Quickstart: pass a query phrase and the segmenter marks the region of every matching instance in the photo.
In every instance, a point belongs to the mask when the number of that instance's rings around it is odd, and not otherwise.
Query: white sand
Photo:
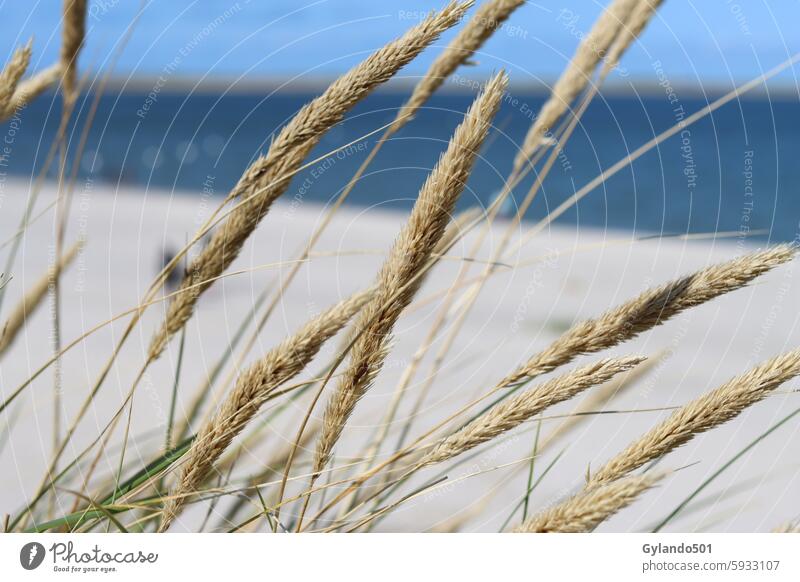
[[[512,264],[557,252],[554,261],[500,270],[482,292],[412,432],[418,434],[490,386],[522,359],[545,345],[575,319],[589,317],[634,295],[644,288],[747,250],[736,241],[653,240],[631,243],[629,234],[554,228],[505,260]],[[72,206],[68,242],[85,235],[88,245],[63,280],[62,341],[68,343],[96,325],[134,306],[156,273],[160,250],[165,243],[177,247],[196,230],[216,201],[126,188],[80,184]],[[665,363],[613,405],[614,410],[678,406],[754,364],[800,343],[798,283],[794,279],[795,262],[759,280],[757,284],[694,310],[613,352],[651,355],[669,349]],[[274,264],[292,259],[324,213],[322,206],[277,204],[248,245],[232,271],[273,264],[225,279],[204,295],[188,329],[177,415],[222,353],[259,293],[289,271]],[[714,500],[671,525],[672,530],[766,531],[800,514],[800,415],[738,461],[700,496]],[[316,257],[302,269],[247,361],[252,361],[314,313],[369,283],[405,217],[373,209],[341,210],[317,248],[332,254]],[[446,489],[413,499],[380,528],[423,531],[470,511],[486,493],[492,498],[479,516],[466,522],[465,530],[496,531],[525,488],[526,471],[489,470],[529,455],[535,425],[529,424],[503,445],[452,471]],[[666,514],[702,481],[768,427],[800,405],[795,382],[724,427],[700,437],[667,458],[662,466],[676,468],[692,464],[603,526],[604,531],[640,530]],[[39,482],[51,450],[53,371],[51,367],[10,408],[20,417],[0,455],[0,511],[14,514]],[[536,463],[538,476],[563,446],[570,446],[533,494],[533,507],[540,507],[579,486],[588,465],[596,467],[669,412],[643,412],[593,417]],[[337,452],[337,462],[356,452],[381,418],[396,382],[432,322],[442,298],[438,296],[404,317],[397,330],[396,344],[376,385],[360,405]],[[168,353],[152,367],[136,398],[128,460],[146,463],[162,443],[179,343],[173,340]],[[105,425],[129,389],[160,316],[161,305],[151,309],[128,342],[64,458],[72,459]],[[123,319],[90,335],[62,359],[65,423],[75,415],[128,320]],[[4,398],[52,355],[50,304],[38,312],[0,365],[0,387]],[[52,252],[53,211],[27,230],[2,310],[4,315],[45,270]],[[268,452],[293,437],[308,400],[304,399],[265,432],[265,446],[248,452],[240,461],[241,475],[269,460]],[[0,204],[0,225],[3,242],[15,232],[25,201],[28,183],[8,181]],[[440,264],[424,287],[421,299],[448,287],[459,267],[456,259]],[[401,426],[431,364],[428,356],[393,430]],[[206,508],[188,512],[178,527],[196,528]],[[339,343],[334,339],[311,367],[321,371]],[[115,452],[101,461],[100,474],[113,474],[119,456]],[[54,188],[48,185],[37,206],[38,211],[53,200]],[[468,252],[470,238],[450,253],[454,259]],[[497,243],[502,232],[498,224],[485,248]],[[69,511],[69,497],[55,512]],[[421,478],[431,478],[438,471],[430,468]]]

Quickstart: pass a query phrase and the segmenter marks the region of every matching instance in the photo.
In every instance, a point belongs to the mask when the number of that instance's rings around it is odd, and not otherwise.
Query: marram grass
[[[470,14],[473,2],[449,2],[343,74],[277,131],[266,153],[250,165],[214,214],[219,218],[206,246],[189,262],[183,282],[166,298],[166,312],[153,331],[138,315],[161,301],[152,294],[123,315],[137,314],[131,325],[149,337],[143,370],[113,418],[84,444],[72,443],[76,426],[70,427],[50,465],[52,470],[24,508],[5,518],[5,531],[164,531],[195,526],[195,504],[206,509],[203,531],[371,531],[417,496],[436,491],[447,477],[457,482],[508,466],[528,472],[528,483],[507,522],[518,532],[591,532],[621,511],[635,512],[652,487],[692,486],[690,472],[677,471],[668,479],[651,465],[703,433],[736,421],[741,413],[771,396],[800,373],[800,350],[792,346],[711,390],[699,386],[695,398],[676,407],[615,456],[596,467],[593,451],[571,451],[586,456],[587,474],[564,476],[583,485],[552,505],[533,491],[541,479],[561,470],[559,453],[541,470],[542,458],[592,415],[635,413],[608,407],[654,364],[641,357],[604,354],[688,311],[748,285],[761,276],[792,261],[796,248],[785,244],[751,252],[653,287],[574,325],[510,369],[499,372],[491,390],[472,397],[475,386],[447,386],[468,403],[418,429],[415,425],[425,397],[409,407],[405,395],[418,387],[411,381],[423,359],[443,364],[448,350],[436,350],[441,325],[456,320],[455,334],[467,317],[468,304],[449,301],[455,289],[430,289],[437,281],[428,275],[447,259],[467,263],[479,256],[485,237],[481,234],[468,257],[454,257],[451,251],[478,223],[492,221],[497,209],[457,211],[456,206],[475,168],[510,82],[506,72],[493,73],[473,102],[418,193],[416,202],[368,289],[341,300],[288,334],[283,341],[249,361],[246,347],[236,365],[229,364],[236,346],[219,359],[219,370],[230,368],[230,385],[211,373],[189,417],[175,424],[200,427],[193,436],[182,430],[178,445],[153,449],[151,461],[125,454],[129,437],[137,438],[142,428],[129,423],[120,451],[113,448],[110,437],[126,409],[147,369],[157,383],[174,383],[176,397],[182,396],[180,365],[167,376],[154,363],[177,333],[193,333],[186,327],[205,291],[230,272],[230,267],[311,152],[351,110],[428,48],[436,54],[318,229],[311,233],[301,261],[306,261],[335,210],[359,180],[382,144],[399,134],[459,67],[469,66],[525,4],[522,0],[485,0]],[[657,14],[661,0],[612,0],[585,36],[536,117],[510,166],[516,179],[535,168],[558,125],[573,128],[596,89]],[[87,38],[87,1],[64,0],[58,61],[31,71],[39,45],[33,40],[15,48],[0,71],[0,120],[14,116],[49,89],[57,88],[64,99],[63,121],[68,121],[80,96],[82,55]],[[403,380],[373,422],[379,423],[360,447],[346,441],[360,400],[374,397],[400,322],[444,294],[446,306],[401,376]],[[20,357],[21,336],[35,342],[33,322],[80,249],[77,245],[64,252],[3,316],[0,356],[4,365]],[[10,433],[21,407],[8,405],[43,377],[42,372],[88,338],[90,333],[62,348],[3,403],[0,412]],[[503,466],[491,455],[510,440],[533,432],[537,435],[528,456]],[[444,532],[464,528],[487,507],[492,491],[480,502],[436,527]],[[297,264],[279,285],[274,302],[291,296]],[[771,524],[779,531],[798,531],[792,515],[779,515]],[[553,410],[580,395],[583,400],[566,415]],[[109,475],[95,470],[101,458],[115,466]],[[453,288],[472,285],[464,267]],[[325,346],[335,344],[331,361],[318,362]],[[194,366],[198,354],[181,352],[180,361]],[[433,374],[421,382],[438,386],[448,380]],[[295,435],[297,439],[277,438],[279,424]],[[71,463],[59,462],[63,450],[77,451]],[[59,331],[58,299],[50,328]],[[443,47],[435,44],[451,28],[454,34]],[[69,175],[69,157],[62,157],[62,177]],[[686,505],[686,501],[661,522],[659,529]],[[430,483],[422,480],[432,470],[441,472]],[[463,478],[456,472],[477,459]],[[62,498],[74,492],[68,512]],[[503,195],[510,195],[517,185],[511,180]],[[100,383],[119,353],[115,350]],[[568,140],[571,128],[555,137]],[[16,282],[3,276],[4,288]],[[260,303],[247,312],[256,317]],[[208,397],[213,387],[220,401]],[[500,263],[500,252],[488,264]]]

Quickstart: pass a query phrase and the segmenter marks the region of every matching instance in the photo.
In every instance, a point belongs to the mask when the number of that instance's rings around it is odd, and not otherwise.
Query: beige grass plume
[[[398,112],[396,120],[387,131],[384,140],[413,118],[418,110],[457,68],[471,58],[474,54],[509,17],[519,7],[524,4],[526,0],[488,0],[479,7],[473,16],[429,67],[425,75],[415,86],[412,94]]]
[[[652,487],[663,477],[663,474],[648,474],[620,479],[579,493],[573,497],[532,517],[513,531],[519,533],[585,533],[593,531],[602,522],[629,505],[640,495]]]
[[[60,64],[53,65],[35,74],[29,78],[21,80],[29,64],[32,53],[32,40],[24,46],[16,49],[9,62],[0,74],[0,121],[7,119],[52,85],[60,78],[61,72]]]
[[[651,461],[659,458],[688,442],[696,435],[712,429],[734,418],[748,407],[762,400],[773,390],[786,381],[800,374],[800,350],[796,350],[771,359],[746,373],[736,377],[714,390],[696,399],[674,412],[670,417],[647,433],[613,458],[591,477],[590,486],[617,479]]]
[[[543,106],[525,138],[522,147],[515,158],[513,165],[513,173],[518,173],[541,144],[544,138],[578,95],[587,87],[598,64],[605,56],[609,48],[617,37],[621,27],[640,0],[613,0],[596,21],[591,30],[578,47],[571,61],[554,86],[550,96]]]
[[[200,429],[190,449],[182,460],[183,466],[180,479],[165,504],[163,516],[159,531],[166,531],[182,507],[187,497],[201,485],[212,468],[231,442],[246,426],[275,389],[302,371],[314,357],[325,342],[339,331],[369,299],[374,291],[370,290],[353,295],[308,322],[293,335],[271,351],[263,358],[239,376],[234,388],[221,406],[217,414]]]
[[[9,115],[14,111],[19,110],[55,84],[61,76],[61,68],[60,64],[54,64],[47,68],[42,70],[30,77],[21,81],[18,85],[10,104]]]
[[[11,58],[0,74],[0,119],[4,119],[10,116],[13,111],[13,97],[19,83],[29,64],[32,52],[32,39],[25,45],[16,49]]]
[[[68,103],[74,100],[77,94],[77,59],[85,38],[86,0],[63,0],[63,24],[62,41],[60,58],[61,68],[63,72],[63,91],[65,99]]]
[[[780,264],[790,261],[796,250],[790,245],[779,245],[773,248],[745,255],[727,262],[709,267],[661,286],[646,291],[635,298],[602,314],[599,318],[587,320],[574,326],[543,351],[534,356],[506,378],[504,382],[509,385],[549,372],[569,362],[579,355],[591,353],[606,349],[633,338],[639,334],[659,325],[681,312],[744,286],[759,276]]]
[[[610,381],[591,390],[560,424],[543,436],[538,445],[537,450],[540,454],[575,428],[590,415],[601,410],[610,402],[634,385],[656,365],[661,361],[662,355],[647,358],[643,363],[626,372],[618,375]]]
[[[482,209],[475,207],[460,212],[451,220],[446,228],[444,233],[431,254],[431,258],[426,268],[427,270],[418,277],[415,283],[421,288],[430,273],[433,266],[439,262],[446,254],[451,244],[458,238],[463,236],[464,230],[467,226],[477,220],[482,213]],[[341,350],[347,349],[354,340],[361,333],[357,325],[351,327],[342,337]],[[388,422],[385,427],[388,431]],[[397,402],[393,402],[390,407],[396,403]]]
[[[315,454],[314,472],[319,473],[327,463],[331,452],[358,401],[369,388],[380,370],[386,355],[387,343],[393,328],[401,313],[408,305],[419,287],[423,268],[431,257],[446,229],[451,212],[468,178],[476,155],[489,130],[491,121],[498,108],[507,83],[507,76],[501,72],[488,82],[483,92],[472,105],[450,141],[448,147],[423,185],[407,223],[396,240],[378,276],[376,296],[360,315],[357,327],[362,332],[353,344],[348,367],[341,377],[325,411],[322,431]]]
[[[472,2],[453,2],[440,12],[433,14],[398,39],[384,46],[329,86],[323,94],[304,106],[280,132],[272,143],[266,155],[258,159],[249,167],[231,192],[230,197],[240,202],[220,228],[216,230],[205,248],[189,265],[188,272],[168,309],[164,322],[153,338],[149,351],[149,359],[157,359],[172,336],[183,327],[192,314],[198,298],[236,258],[247,239],[268,211],[271,205],[288,187],[292,174],[300,168],[303,160],[318,143],[325,132],[343,119],[345,113],[377,86],[386,81],[436,39],[443,31],[457,23]]]
[[[639,0],[620,30],[616,40],[610,48],[607,55],[604,67],[606,72],[616,66],[624,53],[639,36],[650,21],[664,0]]]
[[[419,462],[420,467],[445,461],[488,441],[518,426],[549,407],[569,399],[590,387],[605,383],[617,374],[631,369],[645,359],[640,357],[627,357],[615,359],[604,359],[543,383],[536,387],[505,400],[491,408],[486,412],[454,433],[440,440]]]
[[[62,255],[59,262],[49,268],[46,274],[41,277],[26,293],[12,312],[4,325],[0,334],[0,354],[4,353],[12,344],[27,320],[41,304],[55,278],[59,276],[63,270],[67,268],[76,257],[81,247],[81,242],[76,242],[67,252]]]

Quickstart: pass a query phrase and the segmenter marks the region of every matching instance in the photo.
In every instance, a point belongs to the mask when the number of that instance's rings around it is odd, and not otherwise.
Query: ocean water
[[[557,221],[562,224],[628,230],[640,235],[731,232],[773,241],[796,239],[800,226],[800,103],[787,97],[770,98],[763,94],[732,102],[660,144],[591,192]],[[102,96],[79,163],[79,177],[96,183],[137,185],[144,189],[171,190],[182,196],[225,195],[250,162],[266,150],[271,138],[302,105],[315,96],[315,92],[279,93],[267,96],[251,94],[174,93],[111,92]],[[541,218],[592,179],[662,131],[706,105],[714,96],[673,95],[652,91],[646,94],[602,95],[595,98],[547,177],[525,220]],[[473,98],[469,94],[441,94],[430,100],[426,108],[384,147],[348,199],[348,204],[409,209],[420,187]],[[407,94],[379,92],[358,105],[346,120],[328,132],[308,160],[320,159],[295,177],[283,199],[324,203],[336,198],[378,137],[373,133],[391,120]],[[459,203],[461,208],[489,203],[502,186],[521,142],[543,100],[542,94],[509,93]],[[57,129],[60,106],[59,98],[45,97],[34,102],[16,118],[0,126],[6,148],[1,170],[6,174],[26,177],[42,166]],[[69,131],[71,156],[73,160],[95,95],[87,94],[81,103],[77,123]],[[534,180],[533,174],[517,188],[504,213],[511,214]]]

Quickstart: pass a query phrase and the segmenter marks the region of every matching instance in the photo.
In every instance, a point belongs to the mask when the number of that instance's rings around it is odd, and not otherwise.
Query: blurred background
[[[210,189],[223,195],[293,113],[349,67],[443,3],[423,0],[384,3],[351,0],[287,1],[216,1],[126,2],[99,0],[90,2],[87,45],[80,60],[87,91],[74,125],[82,129],[96,98],[98,110],[79,164],[80,175],[104,182],[190,193]],[[800,186],[800,168],[794,161],[800,126],[797,77],[792,68],[660,145],[614,177],[559,219],[562,223],[648,233],[709,233],[741,230],[743,209],[749,204],[748,236],[790,241],[796,235],[800,198],[788,194]],[[796,2],[666,2],[590,106],[526,218],[541,217],[608,166],[713,99],[788,59],[800,46],[791,25],[800,15]],[[577,0],[567,3],[527,2],[486,44],[470,67],[463,67],[382,152],[348,200],[348,204],[409,208],[422,181],[473,97],[476,84],[497,68],[509,70],[512,86],[485,151],[485,165],[475,172],[460,205],[486,205],[501,187],[517,148],[549,89],[605,5],[597,0]],[[371,133],[390,121],[411,87],[438,52],[434,46],[409,65],[398,78],[365,101],[318,146],[315,156]],[[57,59],[61,13],[46,2],[2,2],[3,28],[0,51],[7,60],[15,46],[35,37],[34,70]],[[26,178],[41,166],[59,121],[57,98],[36,100],[24,114],[24,129],[15,135],[14,153],[3,170]],[[329,202],[346,183],[364,156],[348,155],[326,168],[326,180],[301,188],[311,172],[298,176],[286,198],[301,193],[304,200]],[[453,29],[437,43],[441,48],[453,37]],[[375,134],[361,141],[366,148],[378,138]],[[505,214],[515,210],[511,199]]]

